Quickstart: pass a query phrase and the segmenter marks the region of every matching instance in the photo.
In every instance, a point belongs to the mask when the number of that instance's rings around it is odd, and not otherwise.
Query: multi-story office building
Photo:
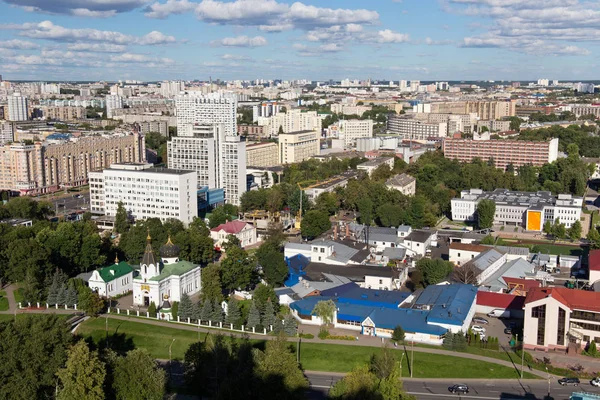
[[[21,95],[21,93],[15,93],[8,96],[8,121],[26,121],[29,119],[29,115],[28,100],[26,96]]]
[[[71,121],[81,119],[86,117],[86,111],[85,107],[75,106],[55,107],[57,106],[41,106],[40,109],[42,113],[42,117],[45,119],[63,121]]]
[[[582,83],[580,82],[575,85],[575,89],[580,93],[592,93],[592,95],[595,91],[595,85],[592,83]]]
[[[571,107],[571,112],[573,112],[578,118],[584,115],[593,115],[597,118],[600,117],[600,106],[596,105],[577,105]]]
[[[169,168],[196,171],[198,190],[206,186],[211,189],[216,188],[224,189],[226,202],[235,205],[239,205],[241,195],[247,190],[246,173],[246,143],[240,140],[240,136],[226,136],[223,124],[187,124],[182,126],[182,135],[174,137],[167,143],[168,162]]]
[[[165,168],[154,168],[152,164],[140,163],[132,164],[113,164],[108,168],[101,171],[90,173],[90,201],[94,212],[104,214],[108,216],[116,216],[118,206],[121,201],[124,207],[130,215],[137,219],[159,218],[163,222],[169,219],[177,219],[188,225],[198,213],[197,202],[197,175],[195,171],[177,170]]]
[[[264,142],[248,145],[246,147],[246,160],[248,166],[257,167],[271,167],[279,164],[278,155],[278,147],[277,143],[271,142]]]
[[[472,189],[461,192],[461,197],[451,200],[452,221],[475,221],[477,217],[477,206],[483,199],[493,201],[496,206],[494,218],[494,224],[519,226],[523,226],[529,231],[542,232],[544,223],[549,220],[552,224],[557,218],[567,228],[580,219],[583,198],[573,196],[569,194],[559,194],[556,198],[549,192],[542,191],[534,192],[523,192],[509,191],[505,189],[497,189],[492,192],[485,192],[479,189]]]
[[[253,106],[253,122],[257,122],[260,117],[270,117],[278,114],[281,110],[282,105],[277,102],[264,102],[258,105]]]
[[[306,130],[304,131],[290,132],[288,133],[280,134],[278,138],[279,142],[279,164],[287,164],[298,163],[320,153],[320,139],[319,131],[313,130]]]
[[[449,136],[457,132],[468,133],[472,133],[477,121],[477,117],[475,113],[469,114],[449,114],[427,113],[414,113],[412,115],[414,119],[434,124],[445,123],[447,124],[447,131]]]
[[[123,108],[123,101],[122,97],[117,94],[111,94],[106,96],[105,101],[106,99],[106,108],[107,118],[113,118],[115,115],[114,110]]]
[[[369,111],[373,108],[370,106],[363,106],[355,105],[341,104],[337,103],[331,105],[331,111],[332,113],[348,115],[356,115],[360,117],[367,111]]]
[[[516,102],[513,100],[477,100],[473,101],[440,102],[420,104],[413,107],[413,112],[426,113],[457,114],[466,114],[475,113],[479,119],[490,120],[501,119],[505,117],[514,116],[516,112]]]
[[[139,127],[141,133],[145,135],[151,132],[155,132],[159,133],[162,137],[168,137],[169,135],[168,125],[167,121],[161,120],[155,120],[153,121],[142,121],[138,123]]]
[[[367,119],[369,120],[342,120],[337,122],[334,126],[330,127],[330,133],[335,136],[344,141],[344,147],[347,149],[355,148],[357,139],[373,137],[373,120]]]
[[[289,110],[285,113],[280,113],[274,116],[267,118],[259,118],[258,124],[265,126],[265,134],[272,137],[278,135],[280,126],[284,133],[288,133],[302,131],[321,131],[323,115],[318,115],[316,111],[308,111],[304,112],[298,109],[292,109],[294,110]]]
[[[21,143],[7,144],[0,148],[0,189],[19,191],[22,194],[36,195],[56,191],[63,188],[80,186],[88,183],[88,172],[104,169],[113,163],[130,162],[145,162],[145,145],[143,136],[134,134],[130,135],[103,137],[86,137],[66,143],[52,144],[45,146],[40,143],[28,144]]]
[[[176,97],[177,131],[179,136],[185,136],[193,132],[187,127],[191,124],[223,124],[224,136],[237,136],[237,130],[236,126],[237,122],[236,116],[237,108],[237,97],[233,94],[227,94],[211,93],[205,95],[200,93],[190,92]]]
[[[485,161],[492,159],[497,167],[505,170],[510,163],[515,169],[525,165],[541,166],[554,161],[558,158],[558,137],[547,141],[534,142],[530,141],[502,140],[482,140],[454,139],[446,138],[443,143],[443,151],[446,158],[452,159],[456,159],[462,162],[469,162],[475,158],[481,159]]]
[[[15,127],[14,123],[2,121],[0,121],[0,145],[4,145],[4,144],[12,142],[14,139],[14,133]]]
[[[432,138],[446,137],[448,132],[448,123],[427,123],[419,120],[393,115],[388,118],[387,127],[387,133],[397,135],[404,139],[425,140]]]

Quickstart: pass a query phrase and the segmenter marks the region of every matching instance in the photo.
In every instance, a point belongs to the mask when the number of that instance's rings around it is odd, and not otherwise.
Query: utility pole
[[[521,348],[521,380],[523,379],[524,361],[524,352],[523,339],[522,337]],[[517,343],[518,345],[518,334],[516,335]]]
[[[297,363],[299,366],[300,362],[300,346],[302,331],[298,334],[297,349]]]
[[[171,382],[172,374],[172,354],[171,349],[172,351],[172,346],[176,339],[174,337],[169,347],[169,379]]]

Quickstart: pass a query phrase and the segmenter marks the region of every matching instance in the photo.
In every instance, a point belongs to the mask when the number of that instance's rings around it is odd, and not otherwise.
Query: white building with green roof
[[[117,257],[114,264],[94,271],[88,281],[88,285],[92,290],[97,292],[101,296],[111,297],[132,291],[133,287],[133,269],[127,262],[123,261],[119,262]]]
[[[172,243],[170,237],[167,243],[160,248],[161,259],[157,261],[152,249],[149,235],[146,248],[140,266],[140,274],[133,279],[133,304],[148,307],[153,302],[159,309],[165,301],[171,303],[180,301],[182,294],[193,295],[201,291],[201,267],[188,261],[179,260],[179,247]]]

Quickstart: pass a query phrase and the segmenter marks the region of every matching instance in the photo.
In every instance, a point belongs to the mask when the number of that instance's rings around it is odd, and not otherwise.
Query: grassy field
[[[495,244],[500,245],[510,246],[527,247],[531,250],[535,246],[537,251],[538,250],[543,253],[547,253],[557,255],[567,255],[578,256],[583,255],[584,251],[580,246],[570,245],[563,245],[555,244],[545,241],[524,240],[500,239]]]
[[[108,333],[113,346],[119,346],[126,349],[136,347],[147,349],[154,357],[162,359],[169,359],[168,348],[173,339],[172,358],[182,360],[189,345],[200,339],[204,339],[205,334],[171,328],[159,327],[132,321],[115,320],[108,318]],[[415,364],[414,377],[466,378],[496,378],[500,379],[517,378],[517,372],[511,368],[479,361],[441,355],[415,352],[414,356]],[[363,346],[350,346],[322,343],[309,343],[303,342],[301,346],[300,356],[303,369],[312,370],[338,372],[349,372],[356,366],[363,365],[369,362],[370,356],[380,349]],[[105,345],[106,332],[105,327],[106,320],[100,318],[88,320],[78,328],[78,334],[84,337],[90,337],[97,344],[101,346]],[[410,376],[406,357],[403,359],[403,376]],[[257,347],[263,347],[264,341],[254,341]],[[526,378],[536,378],[532,375],[526,374]]]
[[[7,311],[9,308],[9,303],[7,298],[6,297],[6,292],[4,291],[0,291],[0,311]]]
[[[23,289],[22,288],[18,288],[13,292],[15,301],[18,305],[18,303],[23,303],[24,301],[23,295],[22,293]]]

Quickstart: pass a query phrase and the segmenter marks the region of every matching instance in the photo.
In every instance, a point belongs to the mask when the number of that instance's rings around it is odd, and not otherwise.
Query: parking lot
[[[474,322],[470,325],[479,325],[486,329],[485,333],[486,337],[498,337],[500,346],[508,346],[512,336],[504,333],[504,329],[508,327],[511,322],[513,322],[520,326],[522,325],[522,321],[517,319],[501,319],[490,317],[484,314],[475,314],[475,317],[485,318],[488,322],[488,324],[482,324]],[[522,329],[518,329],[519,334]]]

